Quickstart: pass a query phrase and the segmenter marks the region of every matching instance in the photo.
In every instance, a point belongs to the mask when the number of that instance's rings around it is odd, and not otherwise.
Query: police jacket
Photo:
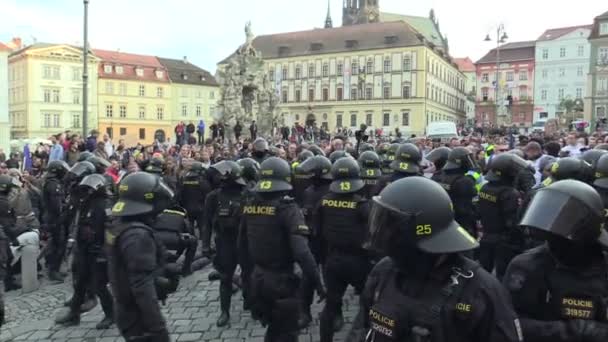
[[[166,330],[166,325],[157,299],[158,295],[155,285],[155,280],[163,268],[165,263],[166,252],[163,245],[155,239],[152,229],[148,226],[140,222],[120,222],[108,230],[106,237],[107,254],[109,263],[108,267],[110,283],[112,287],[112,293],[116,303],[117,319],[121,326],[143,325],[151,332],[158,332]]]
[[[454,207],[455,218],[457,222],[470,232],[473,236],[477,236],[475,229],[475,223],[476,219],[475,209],[473,203],[474,198],[477,196],[476,183],[472,177],[465,175],[466,172],[461,170],[450,170],[448,171],[442,171],[442,174],[438,178],[438,182],[448,193],[453,203]]]
[[[519,228],[517,227],[519,206],[520,194],[514,187],[507,183],[503,182],[487,182],[481,189],[479,193],[479,202],[478,202],[480,218],[484,231],[484,235],[501,235],[516,239],[520,234]]]
[[[319,204],[319,208],[315,212],[314,217],[315,225],[320,228],[320,235],[327,247],[329,254],[333,251],[344,252],[351,254],[361,255],[365,254],[363,250],[362,246],[367,236],[368,229],[369,203],[367,199],[357,194],[343,194],[329,193],[322,198]]]
[[[311,229],[311,233],[313,236],[317,236],[319,227],[315,227],[313,220],[313,212],[317,209],[322,197],[326,195],[329,191],[329,186],[332,181],[323,181],[323,183],[318,184],[314,184],[310,186],[305,190],[303,199],[302,210],[307,226]]]
[[[608,267],[606,261],[600,257],[585,269],[573,269],[559,264],[550,253],[546,244],[530,250],[514,258],[507,270],[503,281],[512,298],[514,306],[521,319],[521,324],[526,341],[553,341],[557,342],[576,341],[600,342],[608,340]]]
[[[484,342],[511,342],[523,340],[519,328],[519,323],[510,302],[508,294],[497,280],[472,261],[458,255],[452,255],[422,283],[399,269],[390,258],[385,258],[376,265],[370,274],[361,297],[361,309],[348,341],[362,341],[367,337],[376,342],[391,341]]]
[[[299,207],[303,207],[305,193],[306,189],[311,186],[311,175],[299,174],[295,173],[292,178],[292,184],[293,188],[292,193],[295,200]]]
[[[205,201],[205,206],[204,215],[207,226],[219,234],[226,234],[237,235],[242,211],[242,206],[244,201],[243,194],[243,186],[230,186],[222,187],[212,191],[207,197]]]
[[[93,251],[102,253],[101,248],[104,244],[106,227],[110,226],[110,219],[112,203],[109,199],[102,195],[93,195],[87,202],[86,200],[79,209],[77,240],[79,244],[79,248],[81,248],[85,245]]]
[[[211,186],[205,176],[198,173],[189,172],[181,179],[178,187],[179,201],[180,205],[186,209],[190,213],[197,213],[203,211],[206,197],[211,191]]]
[[[293,199],[288,197],[260,197],[243,207],[243,218],[241,222],[238,245],[240,250],[246,255],[250,255],[252,262],[261,269],[283,272],[293,272],[293,265],[294,261],[299,264],[307,278],[312,280],[316,284],[321,284],[315,260],[308,246],[308,236],[310,232],[308,227],[305,223],[303,215]]]
[[[387,174],[383,174],[378,180],[376,187],[374,187],[371,191],[371,197],[378,195],[384,188],[393,182],[394,182],[400,179],[412,176],[418,176],[418,174],[409,174],[398,172],[392,172],[394,173]]]
[[[63,204],[65,200],[66,193],[65,193],[63,185],[60,180],[54,177],[46,177],[43,188],[43,202],[45,206],[45,222],[48,224],[57,224],[61,220],[61,216],[63,213]]]

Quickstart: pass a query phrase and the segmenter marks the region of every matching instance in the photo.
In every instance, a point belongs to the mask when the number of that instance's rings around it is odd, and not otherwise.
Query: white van
[[[458,133],[457,128],[455,123],[451,122],[433,122],[428,125],[426,131],[426,137],[429,139],[439,139],[443,142],[447,142],[453,138],[458,138]]]

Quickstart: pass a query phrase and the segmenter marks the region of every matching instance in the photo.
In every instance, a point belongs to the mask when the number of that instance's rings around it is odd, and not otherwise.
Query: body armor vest
[[[363,201],[362,197],[356,194],[340,195],[331,193],[325,196],[321,201],[322,230],[324,239],[327,241],[329,249],[335,249],[347,252],[354,253],[361,252],[361,247],[366,237],[367,231],[367,222],[361,222],[361,218],[357,216],[359,203]]]
[[[237,234],[241,216],[243,199],[242,194],[234,191],[229,192],[222,189],[218,193],[218,201],[214,221],[214,230],[221,233],[232,234]]]

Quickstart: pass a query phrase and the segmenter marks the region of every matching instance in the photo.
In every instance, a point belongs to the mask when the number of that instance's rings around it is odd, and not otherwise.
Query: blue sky
[[[304,30],[323,26],[328,4],[326,0],[90,0],[90,16],[89,37],[92,47],[175,58],[187,56],[190,61],[215,73],[216,63],[228,55],[244,41],[243,27],[246,21],[251,20],[254,34],[265,34]],[[545,29],[591,23],[594,17],[608,10],[608,2],[593,0],[564,1],[560,0],[380,0],[381,11],[413,15],[428,16],[429,10],[434,7],[442,32],[449,36],[451,54],[456,57],[471,56],[474,60],[481,57],[491,46],[482,41],[486,34],[499,23],[503,22],[512,41],[536,39]],[[0,0],[0,41],[7,41],[14,36],[20,36],[27,44],[33,41],[82,44],[82,0]],[[330,0],[334,26],[340,25],[342,0]]]

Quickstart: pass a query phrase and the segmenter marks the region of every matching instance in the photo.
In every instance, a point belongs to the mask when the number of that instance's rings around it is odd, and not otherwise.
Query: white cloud
[[[304,30],[323,26],[327,8],[327,0],[102,0],[90,0],[90,23],[89,38],[93,47],[174,58],[188,56],[189,60],[213,72],[216,63],[234,51],[244,40],[243,28],[246,21],[251,20],[255,34],[265,34]],[[493,46],[482,41],[494,24],[504,22],[512,41],[536,39],[545,29],[557,27],[591,23],[594,17],[608,10],[608,5],[596,0],[578,0],[575,6],[572,2],[544,0],[513,0],[509,1],[487,0],[428,0],[424,1],[382,0],[380,4],[383,11],[414,15],[427,16],[431,7],[435,8],[442,32],[448,34],[452,56],[470,55],[474,60],[480,57]],[[30,43],[32,35],[39,41],[74,43],[82,41],[82,0],[1,0],[3,4],[0,14],[0,40],[5,41],[17,35]],[[342,0],[330,0],[334,27],[341,24]]]

